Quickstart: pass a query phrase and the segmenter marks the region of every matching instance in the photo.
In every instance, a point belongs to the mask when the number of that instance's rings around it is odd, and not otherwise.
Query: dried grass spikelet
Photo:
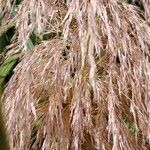
[[[150,28],[146,21],[142,19],[134,6],[112,0],[98,1],[93,0],[89,1],[83,0],[72,0],[67,3],[68,11],[64,20],[64,35],[65,41],[58,39],[45,41],[34,49],[24,53],[24,57],[15,70],[15,73],[11,79],[5,91],[4,98],[5,109],[7,120],[7,125],[10,141],[11,149],[16,149],[25,150],[30,148],[35,149],[76,149],[92,149],[115,150],[126,149],[131,150],[146,149],[147,145],[150,141],[150,114],[149,110],[150,104],[150,76],[149,72],[150,68],[149,58]]]
[[[143,6],[145,19],[150,23],[150,1],[148,0],[142,0],[141,2]]]
[[[12,9],[11,4],[11,0],[0,0],[0,25],[2,25],[6,23],[7,22],[8,22],[13,18],[11,12],[11,7]]]
[[[123,129],[119,130],[121,121],[117,117],[118,112],[116,111],[115,107],[119,107],[119,110],[121,110],[120,101],[119,95],[124,95],[130,101],[128,107],[130,107],[129,113],[132,113],[135,124],[136,130],[139,128],[141,131],[143,136],[141,141],[145,141],[145,138],[149,139],[149,129],[145,127],[149,125],[149,110],[149,82],[149,62],[147,59],[149,56],[150,32],[150,28],[147,22],[147,16],[145,15],[146,21],[142,19],[138,13],[137,8],[131,5],[124,3],[119,3],[115,0],[107,1],[97,1],[91,0],[90,2],[84,1],[73,1],[68,4],[69,9],[64,20],[65,24],[64,33],[66,39],[69,32],[69,27],[73,17],[77,19],[79,30],[79,38],[81,46],[82,56],[82,65],[84,69],[85,62],[88,61],[89,65],[89,80],[91,87],[93,91],[94,99],[99,100],[99,96],[98,91],[100,90],[98,85],[99,81],[97,71],[97,67],[94,55],[96,54],[99,56],[102,52],[100,51],[104,50],[111,55],[110,59],[108,63],[109,67],[107,71],[108,77],[106,81],[106,85],[108,86],[108,93],[107,98],[109,115],[108,128],[109,135],[112,134],[113,136],[113,150],[121,148],[125,149],[132,149],[127,137],[122,133]],[[118,70],[119,70],[119,75],[116,66],[114,62],[117,58],[120,63]],[[121,100],[122,105],[125,100]],[[145,6],[147,2],[143,2]],[[118,91],[116,94],[116,89]],[[87,54],[87,57],[84,55]]]
[[[43,148],[50,149],[68,149],[70,146],[73,149],[94,149],[95,145],[98,149],[103,148],[104,149],[118,148],[122,146],[123,149],[139,149],[145,147],[144,140],[142,145],[137,144],[146,138],[148,129],[147,114],[145,107],[146,100],[145,102],[142,97],[146,96],[148,85],[147,80],[143,79],[140,75],[139,71],[136,66],[132,66],[131,74],[124,76],[129,70],[122,71],[120,67],[120,63],[117,63],[115,58],[112,63],[112,54],[104,52],[104,53],[101,57],[95,58],[96,62],[98,76],[96,81],[97,87],[97,98],[94,98],[94,92],[90,84],[89,73],[90,67],[86,61],[82,74],[81,71],[81,50],[77,42],[70,46],[70,50],[61,40],[51,40],[53,41],[43,43],[37,47],[32,51],[26,53],[19,65],[17,67],[14,75],[7,86],[4,97],[5,109],[7,116],[7,126],[11,145],[11,149],[30,149],[28,148],[39,149]],[[135,126],[135,132],[131,134],[124,121],[125,117]],[[126,85],[122,85],[124,77],[126,79]],[[141,65],[141,72],[143,67],[141,63],[138,67]],[[141,78],[138,81],[135,77]],[[126,90],[123,86],[127,86]],[[111,69],[110,64],[113,64]]]
[[[37,36],[39,34],[49,33],[53,33],[58,34],[56,33],[62,32],[62,25],[61,23],[64,17],[66,10],[66,6],[61,2],[53,0],[33,0],[31,1],[27,0],[23,0],[17,15],[18,15],[18,19],[17,20],[18,24],[18,28],[20,44],[23,48],[32,33],[33,33],[34,30]]]

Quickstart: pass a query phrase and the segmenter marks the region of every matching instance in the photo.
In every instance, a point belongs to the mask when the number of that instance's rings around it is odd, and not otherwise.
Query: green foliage
[[[10,41],[12,37],[14,34],[15,30],[13,25],[8,25],[10,26],[5,26],[4,28],[3,25],[0,29],[0,36],[1,34],[0,39],[0,53],[3,51],[6,46],[10,44]],[[3,29],[4,30],[1,29],[2,27]]]
[[[18,55],[15,55],[8,57],[0,67],[0,88],[1,94],[3,92],[6,79],[8,77],[11,75],[12,71],[17,63],[19,59],[19,56]]]
[[[130,133],[130,134],[134,134],[133,135],[137,132],[139,132],[139,131],[136,127],[134,123],[130,121],[129,120],[127,116],[125,116],[124,119],[125,126],[126,126]]]

